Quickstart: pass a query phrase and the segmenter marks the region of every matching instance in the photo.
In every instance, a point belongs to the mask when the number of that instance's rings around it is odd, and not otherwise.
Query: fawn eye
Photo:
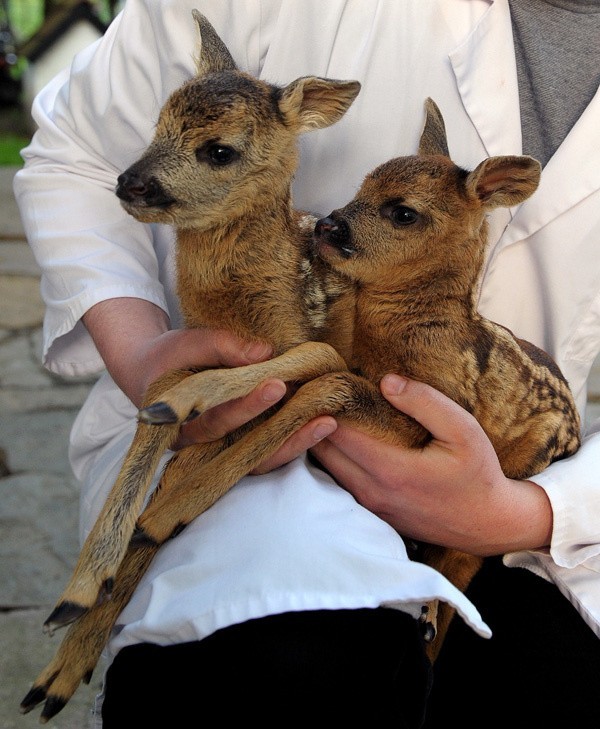
[[[196,149],[196,158],[199,162],[204,161],[214,166],[222,167],[230,164],[239,158],[239,153],[231,147],[215,142],[209,142]]]
[[[413,209],[404,205],[392,202],[382,206],[381,211],[382,216],[388,218],[393,225],[397,227],[412,225],[419,219],[419,214]]]

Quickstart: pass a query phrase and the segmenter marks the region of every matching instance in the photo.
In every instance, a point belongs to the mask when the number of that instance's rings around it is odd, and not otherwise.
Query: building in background
[[[54,7],[46,16],[39,30],[18,48],[19,55],[27,61],[22,74],[22,103],[25,110],[30,109],[35,95],[59,72],[69,64],[76,53],[94,42],[104,34],[107,25],[100,17],[94,4],[85,0],[63,3]]]

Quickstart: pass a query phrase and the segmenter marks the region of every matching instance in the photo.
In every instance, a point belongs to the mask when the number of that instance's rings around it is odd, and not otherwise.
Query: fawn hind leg
[[[171,424],[158,427],[139,423],[132,442],[116,481],[92,530],[85,541],[73,573],[56,606],[44,624],[45,631],[51,633],[54,629],[71,623],[96,604],[98,600],[111,595],[117,570],[126,550],[148,489],[162,455],[177,437],[179,426]],[[152,402],[162,392],[190,375],[191,371],[174,371],[160,378],[148,390],[147,401]]]
[[[482,564],[482,558],[456,550],[432,545],[426,545],[423,562],[436,569],[461,591],[465,591]],[[426,623],[426,633],[429,633],[429,641],[427,647],[427,653],[432,663],[436,660],[444,642],[448,629],[456,611],[450,604],[438,601],[433,601],[426,606],[421,621]]]
[[[133,538],[116,574],[114,591],[110,600],[95,605],[70,626],[53,659],[40,674],[21,703],[21,712],[27,713],[44,701],[41,719],[45,722],[60,711],[72,697],[81,682],[88,682],[105,646],[110,638],[110,634],[119,615],[128,602],[159,548],[155,543],[142,542]],[[177,481],[169,478],[170,460],[166,465],[160,486],[153,492],[149,506],[157,506],[153,517],[163,523],[168,512],[162,507],[171,499],[171,489]],[[186,462],[192,457],[196,467],[209,460],[223,448],[223,441],[216,441],[206,446],[190,446],[179,453],[186,454]],[[180,521],[176,515],[174,520],[163,527],[171,534],[175,532]]]
[[[95,605],[70,626],[53,658],[40,674],[27,694],[22,700],[20,708],[22,713],[27,713],[44,701],[44,705],[41,715],[41,723],[45,723],[60,711],[68,702],[77,689],[81,682],[88,683],[106,645],[113,627],[120,613],[128,602],[136,587],[156,553],[158,548],[150,545],[139,549],[129,549],[117,573],[114,592],[111,599],[100,604]]]

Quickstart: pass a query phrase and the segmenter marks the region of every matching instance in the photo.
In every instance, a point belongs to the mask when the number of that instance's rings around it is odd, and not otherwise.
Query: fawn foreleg
[[[53,611],[44,624],[46,630],[50,632],[77,619],[103,596],[111,596],[115,575],[131,538],[150,483],[164,451],[175,441],[181,424],[190,416],[232,399],[246,395],[267,377],[279,376],[288,381],[304,381],[325,372],[345,369],[346,363],[329,344],[308,342],[297,347],[272,360],[239,368],[207,370],[197,373],[190,371],[173,371],[160,378],[150,387],[145,400],[146,407],[140,413],[140,422],[120,473],[98,518],[83,547],[71,579]],[[167,411],[168,417],[158,418],[157,411],[163,414]],[[149,409],[154,417],[145,417]],[[213,452],[214,447],[210,444],[205,447]],[[172,470],[177,476],[177,465]],[[172,410],[171,401],[177,409]]]
[[[150,424],[181,423],[219,404],[245,395],[267,378],[276,377],[289,382],[305,382],[326,373],[347,369],[346,363],[332,346],[319,342],[305,342],[268,361],[229,369],[204,370],[180,382],[161,395],[160,400],[149,404],[140,411],[139,417],[142,422]]]
[[[304,384],[285,405],[267,420],[253,429],[242,438],[200,468],[192,470],[182,468],[179,476],[171,489],[168,501],[150,504],[138,522],[138,528],[148,541],[160,544],[172,536],[174,528],[178,532],[193,519],[211,506],[234,485],[271,455],[294,433],[310,420],[319,415],[329,414],[352,422],[362,429],[390,442],[413,446],[424,444],[429,437],[428,433],[411,418],[395,410],[382,398],[377,387],[363,378],[345,371],[326,374]]]

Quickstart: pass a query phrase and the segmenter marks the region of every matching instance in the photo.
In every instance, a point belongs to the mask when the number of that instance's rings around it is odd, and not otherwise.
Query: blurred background
[[[56,73],[69,63],[75,53],[101,36],[110,21],[121,8],[124,0],[0,0],[0,164],[20,164],[19,151],[33,131],[29,110],[34,96]]]
[[[40,364],[43,305],[39,290],[40,271],[25,238],[12,188],[14,175],[22,165],[20,150],[28,144],[35,130],[30,113],[33,97],[56,73],[69,64],[76,53],[100,37],[123,3],[112,0],[79,1],[69,0],[0,0],[0,729],[32,729],[39,726],[39,708],[22,717],[18,705],[42,668],[48,663],[62,639],[62,630],[52,638],[42,634],[42,624],[68,579],[77,558],[78,487],[70,471],[67,454],[69,434],[74,419],[95,379],[65,379],[49,374]],[[93,701],[99,689],[103,668],[99,665],[89,686],[81,686],[67,707],[46,725],[49,729],[88,729]]]

